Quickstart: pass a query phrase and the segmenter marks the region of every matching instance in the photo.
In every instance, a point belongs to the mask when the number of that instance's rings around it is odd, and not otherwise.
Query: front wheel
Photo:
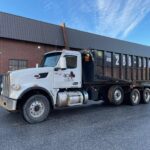
[[[51,108],[50,105],[48,98],[43,95],[34,95],[30,97],[29,97],[25,103],[24,104],[22,108],[22,113],[24,118],[27,122],[32,124],[34,123],[38,123],[44,121],[46,119],[47,119],[48,116]]]

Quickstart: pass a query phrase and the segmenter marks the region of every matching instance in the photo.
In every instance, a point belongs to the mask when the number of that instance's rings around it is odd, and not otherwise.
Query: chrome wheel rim
[[[139,94],[136,92],[135,91],[132,95],[132,99],[134,103],[137,103],[139,99]]]
[[[122,96],[122,94],[120,90],[116,90],[114,93],[114,97],[116,101],[120,101],[120,100]]]
[[[144,93],[144,97],[146,102],[149,102],[150,98],[150,92],[149,91],[145,91]]]
[[[43,115],[45,108],[44,104],[40,101],[37,101],[37,100],[33,102],[30,106],[30,114],[33,118],[37,118]]]

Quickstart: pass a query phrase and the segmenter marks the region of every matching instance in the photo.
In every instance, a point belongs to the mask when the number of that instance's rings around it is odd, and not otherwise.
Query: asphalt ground
[[[28,124],[23,120],[21,115],[17,113],[10,113],[0,107],[0,150],[102,150],[150,150],[150,104],[148,105],[141,104],[135,107],[127,105],[123,105],[118,107],[111,106],[107,106],[102,103],[97,104],[93,103],[92,104],[73,108],[58,109],[52,112],[49,117],[47,121],[38,124],[32,125]]]

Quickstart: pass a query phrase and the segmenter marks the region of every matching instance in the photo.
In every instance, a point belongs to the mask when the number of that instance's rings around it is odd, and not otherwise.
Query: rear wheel
[[[140,102],[140,97],[141,99],[140,94],[140,93],[138,89],[133,89],[130,94],[130,104],[133,106],[138,105]]]
[[[27,122],[32,124],[34,123],[38,123],[44,121],[46,119],[47,119],[48,116],[51,108],[50,105],[48,98],[43,95],[34,95],[30,97],[29,97],[25,103],[24,104],[22,108],[22,113],[24,118]]]
[[[110,103],[114,105],[118,105],[122,104],[124,96],[124,94],[123,89],[119,86],[113,86],[109,89],[108,94],[108,98]]]
[[[147,104],[150,102],[150,89],[149,88],[145,88],[143,92],[142,93],[142,97],[143,95],[142,99],[142,103]]]

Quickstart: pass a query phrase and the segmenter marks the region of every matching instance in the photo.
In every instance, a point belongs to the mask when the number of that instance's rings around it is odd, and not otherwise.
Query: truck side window
[[[68,69],[73,69],[77,67],[77,56],[73,56],[67,55],[65,56],[66,60],[66,65]]]

